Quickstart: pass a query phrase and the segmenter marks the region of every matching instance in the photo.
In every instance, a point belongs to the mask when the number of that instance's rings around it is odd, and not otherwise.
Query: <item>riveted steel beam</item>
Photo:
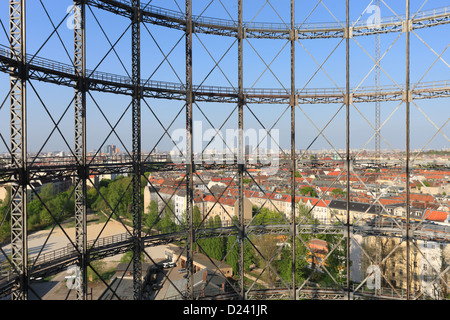
[[[244,70],[243,42],[244,38],[243,13],[243,0],[238,0],[238,135],[238,175],[239,209],[238,216],[240,228],[238,237],[239,249],[239,266],[240,288],[240,300],[246,300],[244,277],[245,272],[244,267],[244,255],[245,233],[244,210],[244,176],[246,161],[244,151],[244,139],[243,135],[244,129],[244,107],[245,103],[244,98],[244,88],[243,84]]]
[[[346,284],[347,296],[348,301],[352,298],[352,294],[350,290],[350,246],[351,242],[350,225],[350,179],[351,171],[350,167],[351,162],[350,153],[350,107],[352,103],[350,97],[351,97],[350,90],[350,36],[346,36],[346,93],[345,97],[346,113],[346,188],[347,192],[346,199],[346,237],[347,255],[346,260],[347,282]],[[346,34],[350,35],[351,31],[350,22],[350,12],[349,14],[350,7],[349,0],[346,0]]]
[[[26,117],[27,113],[26,102],[26,87],[27,75],[26,52],[25,7],[25,0],[10,0],[9,4],[10,32],[10,42],[11,58],[17,62],[17,67],[14,72],[10,74],[10,99],[11,107],[10,111],[11,119],[10,125],[11,131],[11,164],[16,170],[16,175],[15,180],[12,184],[11,193],[12,198],[11,205],[11,259],[12,267],[18,277],[16,282],[13,287],[11,298],[14,300],[28,300],[28,286],[29,282],[28,273],[28,254],[27,231],[27,206],[26,191],[28,182],[27,161]]]
[[[87,219],[86,215],[87,209],[87,192],[86,181],[87,177],[86,158],[86,86],[85,82],[86,76],[86,51],[85,28],[86,24],[85,17],[85,0],[75,0],[73,8],[74,12],[74,63],[75,73],[78,80],[75,89],[75,97],[74,101],[75,109],[75,142],[74,155],[76,158],[77,167],[76,174],[74,181],[75,185],[75,241],[80,255],[78,264],[80,269],[79,285],[76,286],[76,294],[78,300],[87,300],[87,268],[88,264],[87,249]]]
[[[382,18],[380,28],[374,28],[368,25],[363,21],[350,21],[350,29],[345,28],[345,21],[341,22],[312,23],[296,25],[295,29],[299,39],[325,39],[346,37],[347,35],[358,36],[367,36],[371,35],[398,32],[402,32],[403,29],[402,22],[403,17],[397,15],[395,16]],[[175,29],[184,30],[189,23],[181,12],[150,5],[147,5],[143,11],[143,22]],[[260,22],[244,22],[244,37],[250,38],[271,39],[284,39],[289,40],[291,36],[291,29],[284,23]],[[238,36],[239,28],[234,21],[211,17],[193,16],[193,21],[195,21],[193,32],[232,37]],[[443,7],[424,11],[416,18],[411,23],[411,28],[416,29],[420,29],[437,25],[450,23],[450,7]],[[124,16],[130,16],[131,13],[129,1],[105,0],[87,0],[90,5]]]
[[[296,238],[297,234],[296,223],[296,212],[295,193],[296,185],[295,181],[296,165],[296,155],[295,151],[296,147],[295,142],[296,135],[295,134],[296,123],[295,118],[295,111],[298,100],[295,94],[296,90],[295,81],[295,44],[298,38],[297,30],[295,30],[295,0],[291,0],[291,8],[290,12],[291,22],[291,31],[292,35],[290,40],[291,44],[291,62],[290,66],[291,74],[291,95],[290,99],[291,115],[291,218],[292,226],[291,233],[292,245],[291,243],[292,251],[292,283],[291,300],[297,300],[296,285],[296,275],[295,271],[296,255]]]
[[[410,275],[411,271],[410,262],[410,253],[411,249],[410,242],[411,242],[410,235],[410,216],[411,212],[410,201],[410,99],[409,95],[410,89],[410,28],[406,27],[404,31],[406,36],[406,45],[405,60],[406,64],[405,87],[405,91],[407,96],[405,104],[406,104],[406,153],[406,163],[405,167],[406,181],[405,190],[406,188],[406,264],[407,268],[406,275],[406,300],[410,299],[411,286]],[[407,26],[410,26],[410,0],[405,0],[406,6],[406,22]]]
[[[185,92],[186,96],[186,101],[185,106],[186,110],[186,152],[185,156],[186,172],[186,216],[187,230],[186,253],[187,258],[186,267],[188,273],[187,280],[187,286],[184,298],[192,300],[194,299],[194,287],[193,278],[194,274],[193,261],[193,248],[195,240],[195,236],[193,224],[193,178],[194,166],[193,143],[193,81],[192,77],[193,59],[193,44],[192,40],[193,30],[193,23],[187,23],[185,30],[185,42],[186,74]],[[185,0],[185,15],[186,21],[192,22],[192,0]]]
[[[141,215],[141,127],[141,101],[142,97],[141,80],[141,34],[140,29],[142,20],[141,15],[140,0],[132,0],[132,31],[131,35],[132,69],[132,83],[133,87],[132,104],[132,160],[133,164],[132,185],[132,200],[133,232],[133,268],[134,300],[142,300],[142,264],[141,257],[143,248],[142,243],[141,226],[142,222]]]

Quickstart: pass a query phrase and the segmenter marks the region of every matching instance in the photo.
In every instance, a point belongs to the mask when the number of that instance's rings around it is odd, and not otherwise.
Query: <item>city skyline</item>
[[[29,150],[38,151],[51,133],[45,149],[68,149],[63,139],[73,146],[70,90],[32,81],[28,89]],[[130,74],[129,30],[123,20],[92,7],[87,13],[87,68],[126,76]],[[337,38],[326,42],[302,40],[296,43],[296,85],[298,90],[316,88],[345,88],[344,43]],[[113,126],[115,130],[105,144],[116,144],[122,149],[131,147],[129,97],[90,92],[87,97],[87,141],[89,149],[99,149]],[[183,33],[154,26],[150,28],[142,27],[142,78],[184,83],[184,58]],[[71,15],[67,10],[71,2],[62,1],[47,8],[36,2],[28,3],[28,10],[50,16],[37,28],[33,28],[37,15],[29,15],[27,52],[71,65],[67,51],[73,36],[69,22]],[[273,48],[265,45],[266,40],[247,39],[244,45],[244,86],[248,88],[289,88],[289,51],[285,41],[275,41]],[[345,147],[345,110],[341,104],[298,105],[295,121],[302,124],[302,129],[297,130],[296,148],[305,149],[309,146],[314,149],[330,148],[330,142],[336,149]],[[236,43],[231,39],[195,35],[193,41],[196,49],[193,64],[194,84],[237,87],[237,69],[233,65],[237,52]],[[446,26],[415,31],[411,38],[414,49],[411,53],[411,83],[441,80],[447,80],[449,53],[440,40],[446,33]],[[449,97],[435,100],[417,100],[411,106],[411,148],[419,149],[426,145],[433,149],[449,147],[449,127],[441,115],[447,108]],[[164,134],[164,129],[158,122],[173,123],[168,132],[184,127],[183,102],[145,98],[142,104],[142,139],[144,148],[151,150]],[[289,129],[290,118],[285,104],[271,105],[250,104],[244,110],[246,118],[245,129],[270,129],[273,125],[280,130],[281,148],[289,147]],[[384,34],[381,44],[381,85],[404,85],[405,64],[396,62],[404,53],[404,34]],[[373,63],[374,51],[371,35],[367,38],[356,38],[349,44],[352,58],[350,80],[351,88],[373,86],[374,76]],[[405,120],[405,105],[398,102],[381,102],[381,137],[381,149],[404,149],[405,132],[399,129]],[[358,103],[350,108],[350,148],[374,148],[374,103]],[[218,120],[231,116],[223,128],[237,129],[237,113],[233,112],[236,104],[199,102],[194,105],[193,119],[221,130],[223,122]],[[336,22],[345,20],[344,12],[337,3],[328,1],[323,5],[304,4],[309,8],[297,12],[299,23]],[[282,13],[290,7],[278,7],[276,12],[266,4],[258,14],[250,7],[244,11],[246,21],[270,21],[281,23],[288,21]],[[194,3],[194,13],[231,19],[222,6],[214,3],[207,7]],[[364,11],[371,2],[355,4],[351,12],[351,21],[369,19],[371,14]],[[396,3],[387,6],[382,3],[381,18],[404,14],[404,6]],[[430,1],[424,4],[413,1],[412,11],[439,8],[442,3]],[[165,134],[157,146],[161,149],[173,149],[173,144]],[[7,129],[8,107],[0,108],[1,127]],[[0,44],[8,44],[5,32],[0,32]],[[216,48],[208,53],[204,44],[211,43]],[[0,19],[5,27],[7,18],[5,9]],[[59,24],[58,33],[52,33],[52,24]],[[7,77],[1,76],[0,84],[7,86]],[[6,141],[9,134],[6,130],[0,130]],[[5,144],[0,142],[0,152],[6,152]],[[174,2],[168,8],[179,11]],[[124,145],[115,138],[116,131]],[[48,116],[46,109],[52,114],[53,120]],[[439,133],[429,142],[439,128]],[[158,1],[150,4],[158,7]],[[322,130],[326,139],[318,133]],[[90,34],[99,35],[91,39]],[[41,47],[43,40],[49,40]],[[60,120],[58,128],[53,127]]]
[[[319,0],[311,2],[291,0],[210,0],[63,0],[9,0],[0,11],[0,218],[0,300],[56,299],[168,300],[235,299],[241,300],[366,299],[450,299],[450,138],[448,105],[450,101],[450,45],[447,41],[450,28],[450,0]]]

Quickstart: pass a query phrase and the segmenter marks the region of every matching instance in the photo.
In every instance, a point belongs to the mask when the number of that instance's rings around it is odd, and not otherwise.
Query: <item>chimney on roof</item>
[[[206,283],[207,279],[207,273],[208,273],[206,269],[205,272],[203,274],[203,283]]]

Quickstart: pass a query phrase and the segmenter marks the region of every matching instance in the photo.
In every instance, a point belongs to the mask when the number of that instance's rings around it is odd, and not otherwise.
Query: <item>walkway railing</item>
[[[27,61],[32,66],[54,72],[65,74],[75,79],[77,77],[73,66],[45,58],[40,57],[27,54]],[[182,94],[186,91],[184,84],[161,81],[149,80],[141,79],[141,85],[144,90],[159,92],[176,93]],[[115,74],[98,71],[87,70],[86,73],[89,79],[110,83],[117,86],[132,87],[132,82],[129,77]],[[309,88],[297,89],[296,94],[300,97],[340,97],[344,95],[345,88],[336,87],[334,88]],[[396,92],[401,93],[405,89],[404,85],[382,85],[378,89],[374,86],[361,87],[350,89],[354,95],[365,95],[370,96]],[[217,86],[209,86],[203,85],[193,87],[194,92],[199,95],[224,96],[232,97],[237,96],[236,88]],[[248,88],[243,90],[245,95],[253,97],[289,97],[290,91],[282,88]],[[423,82],[411,85],[412,91],[431,91],[446,90],[450,89],[450,80],[439,81]],[[12,56],[10,48],[0,44],[0,56],[10,59]]]
[[[159,20],[176,23],[178,27],[186,24],[185,19],[185,14],[182,12],[146,4],[141,3],[141,8],[143,11],[143,15],[155,20]],[[343,20],[333,22],[297,23],[295,27],[300,33],[313,32],[330,32],[344,29],[346,24]],[[192,20],[197,24],[203,26],[208,26],[213,28],[231,30],[237,29],[238,24],[235,20],[193,15]],[[290,25],[285,23],[259,22],[244,22],[243,23],[244,28],[250,30],[257,30],[269,32],[289,33]],[[421,11],[422,12],[412,12],[411,17],[415,21],[431,20],[450,15],[450,6],[444,7]],[[406,15],[402,14],[386,17],[382,17],[380,21],[381,28],[385,27],[401,25],[402,21],[406,21]],[[131,8],[131,2],[128,0],[89,0],[88,2],[98,6],[102,3],[125,8]],[[350,22],[352,28],[366,29],[370,29],[365,18]]]

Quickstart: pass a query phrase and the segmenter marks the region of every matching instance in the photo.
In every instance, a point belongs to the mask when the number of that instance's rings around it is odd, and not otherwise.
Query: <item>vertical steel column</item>
[[[140,30],[141,17],[140,0],[132,0],[132,42],[132,80],[134,92],[132,99],[132,126],[133,172],[132,183],[133,201],[132,205],[133,223],[133,237],[134,241],[133,250],[133,278],[134,300],[142,300],[142,282],[141,257],[142,251],[141,218],[141,95],[141,66],[140,61],[141,57]]]
[[[410,97],[411,99],[410,92],[410,28],[411,24],[410,15],[410,0],[406,0],[406,69],[406,83],[405,87],[406,107],[406,257],[407,275],[406,273],[407,281],[407,287],[406,291],[407,299],[408,301],[410,298],[410,229],[410,182]]]
[[[381,102],[379,101],[380,95],[380,84],[381,76],[380,59],[381,55],[380,50],[380,43],[381,37],[380,33],[376,33],[374,37],[375,37],[375,59],[376,63],[375,70],[375,93],[376,97],[375,106],[375,158],[375,162],[378,167],[382,164],[380,162],[381,158],[381,137],[380,133],[381,127]],[[376,250],[376,255],[375,260],[376,264],[381,264],[381,259],[380,250]],[[375,209],[377,216],[381,215],[381,207],[376,204]],[[375,0],[374,5],[378,8],[380,8],[381,0]],[[380,295],[380,289],[375,288],[375,295]],[[382,22],[377,20],[376,23],[377,24],[375,28],[380,29],[379,24]]]
[[[192,34],[193,30],[192,11],[192,5],[191,0],[186,0],[185,4],[186,26],[185,34],[186,44],[186,128],[186,172],[186,185],[187,191],[186,195],[187,199],[186,217],[187,227],[187,242],[186,246],[187,252],[187,264],[186,268],[188,273],[187,280],[187,287],[186,298],[194,299],[193,274],[194,274],[193,265],[193,247],[195,239],[193,224],[193,172],[194,168],[193,149],[193,123],[192,118],[193,96],[192,71]]]
[[[245,102],[243,83],[243,41],[244,37],[243,20],[243,0],[238,0],[238,88],[239,92],[238,103],[238,130],[239,134],[238,141],[238,181],[239,203],[239,213],[240,229],[238,237],[239,245],[239,265],[240,287],[241,290],[240,295],[240,299],[245,300],[244,273],[244,252],[245,230],[244,207],[243,200],[244,202],[244,189],[243,182],[246,159],[244,151],[244,139],[243,135],[244,129],[244,121],[243,110]]]
[[[295,41],[297,40],[295,26],[295,0],[291,0],[291,33],[290,37],[291,47],[291,95],[290,99],[291,111],[291,171],[291,210],[292,228],[291,232],[292,240],[292,289],[292,294],[291,299],[296,301],[296,278],[295,274],[296,254],[296,220],[295,216],[296,212],[295,207],[295,179],[296,165],[295,142],[295,109],[297,104],[297,100],[295,84]]]
[[[86,87],[85,83],[86,75],[86,59],[85,36],[85,0],[75,0],[73,8],[74,12],[74,62],[75,70],[78,80],[75,90],[75,97],[74,101],[75,107],[75,149],[74,151],[78,168],[77,176],[75,178],[75,242],[80,254],[79,262],[80,272],[79,285],[76,286],[78,300],[87,300],[87,267],[88,263],[87,258],[87,221],[86,217],[87,201],[86,180],[87,176],[86,159]]]
[[[381,122],[381,103],[378,99],[375,102],[375,127],[376,131],[375,140],[375,159],[377,164],[379,165],[380,158],[381,154],[381,144],[380,131],[379,133]],[[380,91],[381,69],[379,65],[380,55],[380,40],[381,36],[380,33],[375,33],[375,59],[377,64],[375,68],[375,90],[377,98]],[[375,0],[375,6],[380,8],[380,0]],[[377,20],[376,22],[377,24],[376,28],[379,29],[378,24],[382,22]]]
[[[347,177],[346,183],[347,193],[346,199],[347,217],[346,226],[347,248],[347,254],[346,258],[347,262],[347,299],[350,300],[351,298],[350,287],[350,243],[351,239],[350,234],[350,176],[351,172],[350,149],[350,104],[351,100],[350,91],[350,27],[349,4],[349,0],[346,0],[346,68],[346,97],[345,101],[346,105],[346,155]]]
[[[28,261],[26,193],[28,178],[27,164],[26,105],[26,83],[28,75],[26,60],[26,41],[25,18],[25,0],[10,0],[9,5],[10,13],[10,40],[11,58],[17,61],[17,66],[11,74],[10,79],[11,90],[10,95],[11,108],[10,110],[11,120],[10,124],[11,132],[11,153],[12,165],[17,171],[16,180],[12,184],[11,195],[12,193],[11,212],[11,260],[14,271],[18,273],[18,280],[14,285],[11,297],[14,300],[28,300]]]

